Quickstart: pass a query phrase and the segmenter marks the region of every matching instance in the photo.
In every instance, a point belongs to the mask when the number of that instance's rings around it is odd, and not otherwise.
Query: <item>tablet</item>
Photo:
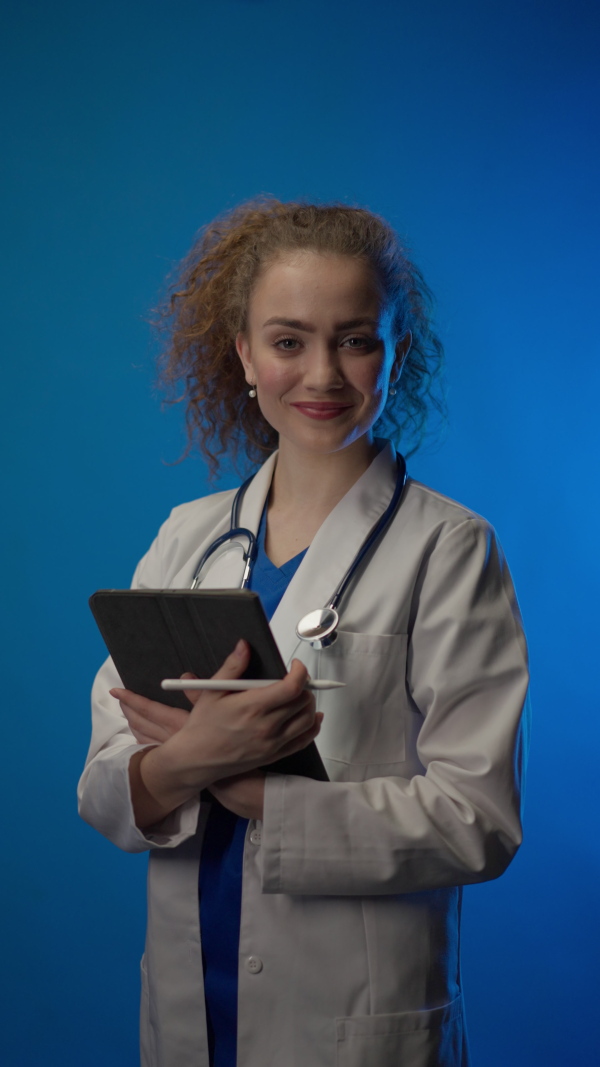
[[[242,637],[248,642],[251,652],[249,665],[243,677],[278,679],[285,677],[286,670],[258,594],[248,590],[183,590],[177,589],[145,590],[99,590],[89,598],[91,610],[125,688],[156,701],[189,710],[190,705],[182,692],[162,690],[160,683],[165,678],[177,678],[188,671],[200,678],[210,678]],[[300,752],[268,765],[265,769],[280,773],[294,773],[322,780],[329,780],[314,742]]]

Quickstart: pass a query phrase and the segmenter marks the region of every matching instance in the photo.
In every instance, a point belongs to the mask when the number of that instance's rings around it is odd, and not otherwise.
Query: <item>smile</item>
[[[312,419],[323,420],[332,419],[337,417],[350,408],[352,404],[346,404],[327,402],[300,402],[289,405],[304,415]]]

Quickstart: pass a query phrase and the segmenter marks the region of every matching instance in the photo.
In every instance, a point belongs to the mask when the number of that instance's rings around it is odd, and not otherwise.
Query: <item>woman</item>
[[[468,1060],[460,983],[459,940],[461,886],[501,875],[521,842],[522,715],[527,693],[526,648],[511,580],[492,529],[476,514],[409,479],[394,515],[355,575],[341,605],[337,641],[320,651],[297,639],[296,624],[309,610],[325,605],[394,493],[399,478],[395,448],[374,434],[381,427],[419,436],[441,350],[428,319],[426,286],[385,222],[363,210],[261,201],[242,206],[207,229],[192,252],[172,301],[172,334],[166,378],[185,382],[190,433],[211,457],[242,443],[251,458],[267,457],[244,495],[239,523],[258,533],[260,548],[250,587],[259,588],[289,674],[260,693],[189,693],[190,714],[126,692],[109,660],[93,686],[94,734],[80,789],[80,814],[124,850],[150,850],[147,945],[143,962],[142,1055],[144,1067],[341,1067],[466,1067]],[[189,587],[201,554],[228,528],[233,493],[227,491],[175,508],[134,575],[133,587]],[[257,770],[316,739],[330,782]],[[204,568],[202,587],[237,587],[242,580],[242,558],[226,544]],[[307,675],[343,680],[347,687],[312,696],[303,688]],[[242,643],[218,672],[228,678],[243,674],[249,650]]]

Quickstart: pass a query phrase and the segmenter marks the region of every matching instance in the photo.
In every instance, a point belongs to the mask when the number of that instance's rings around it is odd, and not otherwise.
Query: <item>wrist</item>
[[[177,758],[177,753],[172,751],[169,741],[145,751],[140,762],[139,771],[144,787],[157,804],[169,811],[173,810],[202,791],[210,783],[197,775],[189,781]]]

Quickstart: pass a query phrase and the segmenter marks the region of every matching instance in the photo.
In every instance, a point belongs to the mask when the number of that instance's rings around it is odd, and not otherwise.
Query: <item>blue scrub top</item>
[[[210,1061],[211,1067],[236,1067],[237,1037],[237,1003],[243,852],[248,820],[240,818],[213,799],[204,837],[199,878],[200,910],[206,1007]],[[267,617],[271,619],[306,551],[301,552],[278,569],[265,553],[266,505],[257,534],[258,551],[248,588],[258,593]]]

